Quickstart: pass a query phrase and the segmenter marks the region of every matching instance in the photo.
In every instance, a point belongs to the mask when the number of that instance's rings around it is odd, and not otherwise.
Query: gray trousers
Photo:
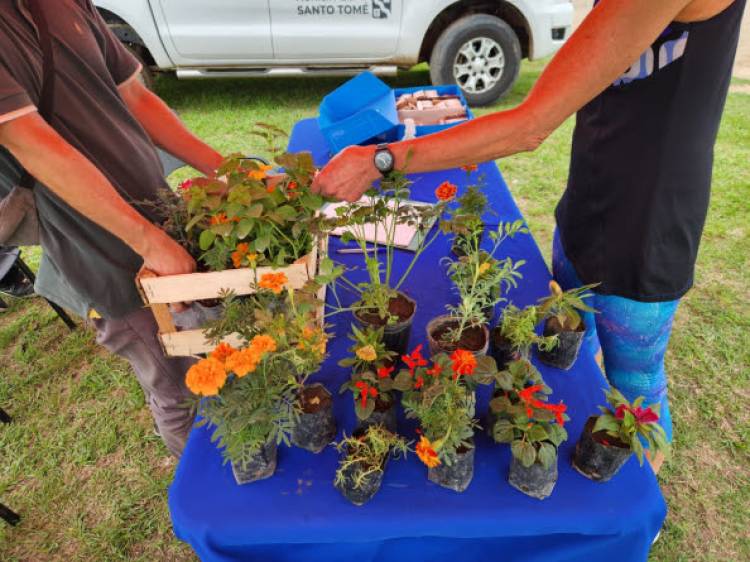
[[[195,361],[191,358],[169,358],[164,355],[157,338],[158,328],[151,312],[144,308],[118,320],[106,319],[94,320],[97,333],[97,342],[113,353],[127,360],[131,365],[140,384],[143,389],[157,427],[166,446],[177,458],[181,455],[193,422],[193,416],[185,404],[193,397],[184,382],[186,371]]]

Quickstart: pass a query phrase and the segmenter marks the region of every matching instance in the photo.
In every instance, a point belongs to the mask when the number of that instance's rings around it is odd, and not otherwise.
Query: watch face
[[[394,161],[393,156],[388,150],[383,150],[376,153],[375,158],[375,165],[378,170],[384,173],[392,171]]]

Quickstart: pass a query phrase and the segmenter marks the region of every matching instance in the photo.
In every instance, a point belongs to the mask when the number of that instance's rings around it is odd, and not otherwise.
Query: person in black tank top
[[[640,394],[661,405],[661,424],[672,439],[663,360],[677,303],[693,284],[693,271],[709,201],[714,145],[728,89],[745,0],[632,0],[625,2],[601,0],[544,70],[526,100],[517,108],[479,118],[437,134],[389,145],[398,169],[420,172],[474,164],[533,149],[572,114],[577,112],[568,185],[555,213],[558,226],[553,251],[553,273],[564,288],[599,282],[592,304],[600,313],[587,318],[589,344],[601,347],[608,380],[631,400]],[[344,149],[316,178],[314,186],[322,194],[354,201],[380,176],[373,163],[374,146]]]

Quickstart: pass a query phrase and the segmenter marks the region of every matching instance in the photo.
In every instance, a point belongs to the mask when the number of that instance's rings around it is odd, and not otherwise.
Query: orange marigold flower
[[[439,185],[435,192],[437,198],[442,201],[448,201],[454,198],[457,192],[457,186],[453,184],[448,181],[445,181]]]
[[[250,343],[250,347],[255,350],[261,355],[268,352],[274,352],[277,350],[277,346],[276,342],[273,337],[267,335],[261,334],[263,335],[258,335],[253,338]]]
[[[489,262],[484,262],[486,263],[483,263],[479,266],[478,271],[479,275],[483,274],[490,269],[491,265]]]
[[[235,353],[226,359],[225,365],[227,370],[232,372],[239,377],[243,377],[257,369],[257,365],[261,358],[257,350],[252,348],[248,348]]]
[[[469,351],[461,349],[457,349],[450,357],[453,363],[452,368],[454,374],[453,378],[456,379],[460,376],[469,376],[473,374],[477,364],[476,357]]]
[[[198,362],[187,371],[185,381],[186,385],[193,394],[201,396],[213,396],[217,395],[226,382],[227,374],[224,365],[219,361],[213,358],[208,358]]]
[[[276,294],[280,294],[288,280],[286,275],[283,273],[266,273],[261,276],[259,283],[259,287],[270,290]]]
[[[273,165],[260,165],[256,170],[251,170],[248,174],[248,178],[253,180],[260,181],[264,180],[267,176],[267,172],[272,169],[273,169]]]
[[[433,468],[439,466],[441,462],[431,442],[423,435],[422,435],[419,442],[416,446],[415,450],[418,457],[428,468]]]
[[[228,223],[229,221],[228,217],[227,217],[226,213],[222,212],[211,217],[210,222],[211,225],[218,225]]]
[[[228,357],[229,357],[238,351],[230,345],[226,343],[222,342],[217,346],[211,354],[210,357],[222,363],[224,363]]]
[[[240,243],[236,245],[236,249],[231,255],[232,262],[235,268],[239,268],[242,267],[243,261],[248,256],[249,244],[247,243]]]

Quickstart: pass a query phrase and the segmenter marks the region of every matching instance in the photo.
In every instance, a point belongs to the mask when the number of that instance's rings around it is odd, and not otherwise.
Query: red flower
[[[457,192],[457,186],[453,184],[448,181],[445,181],[439,185],[435,192],[437,198],[442,201],[448,201],[454,198]]]
[[[620,420],[624,419],[625,412],[628,411],[633,415],[637,424],[646,424],[658,422],[659,418],[658,414],[651,409],[651,407],[644,408],[640,407],[633,408],[621,403],[617,408],[615,412],[615,418]]]
[[[375,398],[377,397],[378,393],[376,388],[372,387],[367,383],[363,381],[359,381],[354,385],[360,390],[360,396],[362,408],[366,408],[367,404],[368,396]]]
[[[388,378],[394,370],[396,368],[392,366],[391,367],[387,367],[383,366],[385,367],[381,367],[377,370],[377,374],[380,379]]]
[[[440,364],[436,363],[434,363],[432,368],[425,370],[426,374],[435,377],[441,374],[442,370],[442,368]]]
[[[287,186],[287,189],[291,191],[295,190],[299,187],[298,186],[297,182],[293,181],[290,181]]]
[[[424,386],[424,379],[422,376],[418,376],[415,383],[414,388],[416,391]]]
[[[456,379],[460,376],[469,376],[473,374],[477,364],[476,357],[469,351],[461,349],[457,349],[450,357],[453,362],[452,367],[454,374],[453,378]]]
[[[416,368],[426,366],[428,363],[426,359],[421,355],[422,343],[414,349],[410,355],[406,355],[402,356],[402,360],[405,362],[409,369],[410,375],[413,376]]]
[[[194,183],[192,179],[189,179],[184,181],[179,185],[179,189],[185,191],[191,188],[193,184]]]
[[[468,173],[470,173],[477,170],[478,166],[475,164],[468,164],[463,166],[460,168]]]

